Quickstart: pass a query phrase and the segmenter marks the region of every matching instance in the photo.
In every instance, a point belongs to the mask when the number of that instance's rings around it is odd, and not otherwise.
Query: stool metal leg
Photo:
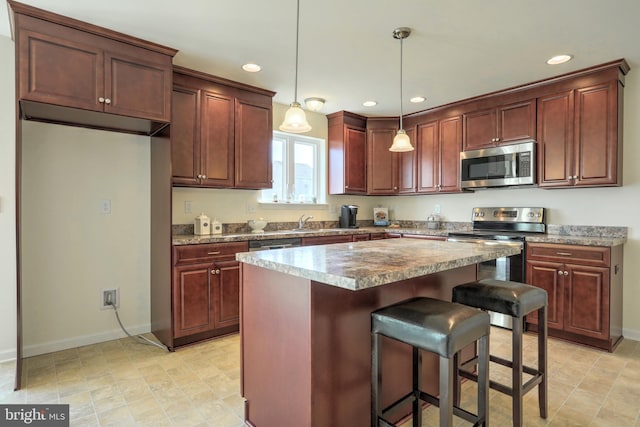
[[[523,423],[523,353],[522,355],[523,323],[522,318],[513,318],[512,339],[512,361],[513,365],[512,370],[512,404],[513,426],[516,427],[521,427]]]
[[[420,380],[421,376],[421,360],[420,349],[416,347],[413,347],[413,392],[414,396],[413,407],[413,427],[422,427],[422,407],[420,398],[421,382]]]
[[[478,379],[477,384],[478,390],[477,415],[479,419],[483,421],[481,425],[485,426],[489,426],[489,361],[490,357],[489,340],[489,335],[484,335],[478,342]]]
[[[547,306],[544,306],[538,310],[538,370],[542,376],[541,382],[538,386],[538,395],[540,416],[545,419],[547,418],[548,410],[548,396],[547,367]]]
[[[453,359],[449,359],[440,355],[440,365],[439,394],[439,407],[440,427],[449,427],[453,425],[453,374],[454,366]]]
[[[380,336],[376,333],[372,333],[371,338],[372,342],[371,347],[372,347],[371,352],[372,357],[371,362],[371,427],[378,427],[378,418],[381,413],[380,391],[381,389],[381,376],[380,353]]]

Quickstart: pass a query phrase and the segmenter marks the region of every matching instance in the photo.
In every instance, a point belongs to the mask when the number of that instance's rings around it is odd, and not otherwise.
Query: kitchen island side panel
[[[250,425],[261,427],[292,425],[322,427],[370,426],[371,362],[370,313],[376,309],[415,296],[427,296],[450,301],[453,286],[475,280],[477,266],[473,265],[358,291],[352,291],[250,265],[242,264],[241,324],[242,344],[242,393],[246,400],[246,420]],[[411,389],[411,348],[394,340],[383,339],[383,403],[387,405]],[[437,394],[437,357],[424,353],[423,366],[423,388]]]
[[[242,263],[241,268],[241,378],[242,394],[245,399],[245,420],[252,425],[258,427],[281,426],[311,426],[311,384],[310,367],[311,363],[310,304],[310,280]]]

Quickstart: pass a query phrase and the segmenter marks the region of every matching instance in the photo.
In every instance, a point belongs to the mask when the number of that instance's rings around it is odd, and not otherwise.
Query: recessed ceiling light
[[[371,101],[364,101],[362,105],[366,107],[372,107],[377,105],[377,101],[369,100]]]
[[[420,103],[425,101],[426,99],[425,97],[421,96],[415,96],[417,97],[412,97],[410,100],[410,102],[415,103]]]
[[[554,56],[546,61],[546,63],[550,65],[554,65],[561,64],[567,62],[572,59],[572,55],[563,54],[562,55],[558,55]]]
[[[247,71],[248,72],[258,72],[261,70],[261,66],[258,65],[253,63],[247,63],[242,66],[243,70]]]

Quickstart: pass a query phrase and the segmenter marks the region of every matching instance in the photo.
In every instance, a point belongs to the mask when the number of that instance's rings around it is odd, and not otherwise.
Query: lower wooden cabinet
[[[301,238],[302,246],[322,245],[329,244],[339,243],[354,242],[354,234],[349,234],[347,235],[342,235],[305,237]]]
[[[248,251],[248,242],[235,242],[229,243],[204,244],[179,246],[174,247],[173,287],[172,292],[173,332],[174,344],[177,346],[236,331],[239,329],[239,293],[240,287],[239,264],[235,259],[235,253]]]
[[[594,247],[571,245],[528,243],[527,248],[527,283],[545,289],[548,294],[548,321],[549,335],[612,351],[622,338],[622,267],[623,253],[622,246],[608,247]],[[537,330],[538,319],[535,313],[526,317],[528,329]]]

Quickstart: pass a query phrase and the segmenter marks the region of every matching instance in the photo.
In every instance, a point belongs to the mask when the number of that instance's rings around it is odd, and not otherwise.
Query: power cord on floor
[[[133,335],[128,332],[123,325],[120,319],[118,310],[116,306],[110,298],[107,298],[106,305],[111,306],[114,310],[117,320],[121,328],[127,336],[131,338],[135,341],[141,344],[148,345],[152,345],[160,348],[164,350],[168,351],[168,348],[143,336],[139,335]]]

